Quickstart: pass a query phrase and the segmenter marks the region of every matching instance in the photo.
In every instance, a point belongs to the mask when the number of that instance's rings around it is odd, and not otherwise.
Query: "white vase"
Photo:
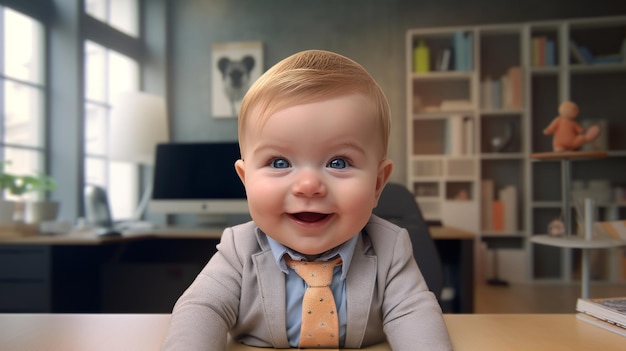
[[[8,224],[13,223],[15,214],[16,204],[14,201],[4,200],[0,200],[0,224]]]
[[[24,207],[23,218],[24,222],[28,224],[33,224],[40,223],[46,221],[56,221],[59,209],[59,202],[55,201],[29,201],[24,203]]]

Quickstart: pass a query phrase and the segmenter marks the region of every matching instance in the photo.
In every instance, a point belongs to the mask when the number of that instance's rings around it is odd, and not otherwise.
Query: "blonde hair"
[[[272,114],[280,110],[297,105],[321,101],[328,98],[356,94],[362,95],[371,102],[383,142],[383,158],[387,153],[390,128],[390,112],[387,98],[380,87],[366,70],[358,63],[344,56],[331,52],[319,50],[309,50],[297,53],[279,62],[261,76],[250,88],[243,99],[238,118],[238,130],[240,146],[243,152],[243,134],[251,117],[256,116],[262,125]]]

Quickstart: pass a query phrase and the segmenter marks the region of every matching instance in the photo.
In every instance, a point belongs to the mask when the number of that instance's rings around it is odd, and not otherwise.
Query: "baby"
[[[436,298],[429,290],[415,261],[407,231],[373,215],[372,211],[392,171],[393,165],[386,155],[390,128],[390,113],[386,97],[378,85],[362,66],[347,58],[331,52],[312,50],[294,54],[275,65],[253,84],[243,99],[239,116],[239,138],[241,159],[236,161],[235,168],[245,187],[252,221],[224,230],[216,253],[174,307],[169,331],[163,350],[225,350],[228,332],[238,342],[252,346],[281,348],[306,347],[311,334],[302,332],[302,300],[308,285],[294,270],[291,262],[340,260],[328,285],[334,297],[336,309],[331,310],[338,324],[337,334],[331,333],[335,344],[320,344],[320,347],[361,348],[387,341],[394,351],[452,350],[451,342]]]

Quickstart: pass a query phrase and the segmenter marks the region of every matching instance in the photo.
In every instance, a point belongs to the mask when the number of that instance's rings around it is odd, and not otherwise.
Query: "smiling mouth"
[[[299,221],[309,223],[313,223],[321,221],[329,217],[331,215],[327,214],[311,212],[299,212],[301,213],[297,213],[291,214],[292,217]]]

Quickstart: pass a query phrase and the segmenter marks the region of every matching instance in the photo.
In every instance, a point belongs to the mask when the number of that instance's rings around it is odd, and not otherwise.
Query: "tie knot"
[[[336,266],[341,265],[342,261],[340,257],[327,261],[315,261],[311,262],[307,261],[297,261],[286,255],[285,260],[286,264],[291,268],[311,287],[325,287],[331,285],[334,268]]]

